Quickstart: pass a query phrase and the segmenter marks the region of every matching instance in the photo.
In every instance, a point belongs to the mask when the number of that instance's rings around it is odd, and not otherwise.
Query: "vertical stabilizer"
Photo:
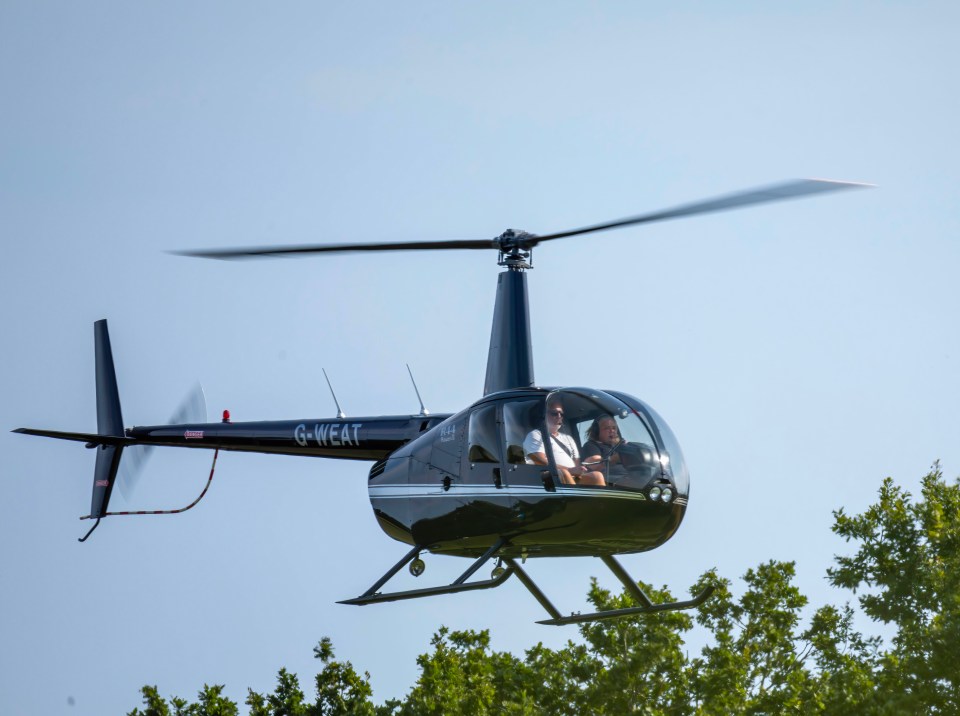
[[[118,437],[124,437],[123,422],[107,323],[104,318],[94,323],[95,341],[97,425],[99,435]],[[122,447],[102,444],[95,447],[97,453],[90,514],[90,518],[100,518],[107,510],[110,497],[116,478]]]

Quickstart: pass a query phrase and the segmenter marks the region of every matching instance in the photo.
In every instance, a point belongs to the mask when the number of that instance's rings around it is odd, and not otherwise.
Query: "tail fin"
[[[86,542],[105,515],[152,515],[181,513],[194,507],[206,493],[212,479],[218,451],[215,451],[208,482],[198,498],[188,506],[181,509],[127,512],[108,512],[110,498],[117,483],[122,451],[128,447],[152,448],[150,444],[144,445],[135,438],[127,436],[124,427],[107,323],[105,318],[94,323],[97,421],[97,433],[71,432],[29,428],[19,428],[12,431],[17,433],[85,443],[87,448],[97,450],[90,513],[80,520],[93,519],[95,523],[79,541]],[[202,391],[198,384],[180,406],[170,421],[191,423],[204,422],[206,418],[206,409]],[[131,457],[138,457],[135,451]]]
[[[122,439],[125,435],[108,329],[106,318],[94,323],[96,372],[96,392],[98,435]],[[123,447],[119,444],[101,444],[96,447],[97,453],[91,503],[90,518],[98,519],[106,513],[116,477]]]

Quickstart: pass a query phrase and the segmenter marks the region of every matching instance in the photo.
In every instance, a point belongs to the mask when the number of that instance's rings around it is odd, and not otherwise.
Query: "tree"
[[[849,516],[841,509],[835,513],[834,533],[860,544],[854,556],[836,558],[837,566],[827,572],[834,585],[855,591],[863,590],[858,603],[869,618],[896,627],[890,649],[883,652],[877,672],[871,708],[876,713],[960,714],[960,533],[960,481],[947,485],[937,462],[922,481],[921,500],[913,502],[910,494],[886,478],[880,490],[878,502],[859,515]]]
[[[300,688],[298,675],[288,672],[285,668],[281,668],[277,676],[277,684],[274,693],[265,696],[248,689],[248,696],[245,703],[250,707],[250,716],[309,716],[308,706],[304,701],[304,693]]]
[[[840,716],[862,714],[875,687],[874,679],[878,661],[879,638],[864,638],[853,626],[854,611],[848,604],[840,608],[828,605],[820,608],[815,614],[803,636],[809,645],[810,655],[816,667],[810,689],[804,699],[804,712],[809,713],[822,713]]]
[[[571,677],[579,681],[584,691],[584,705],[589,712],[601,714],[661,713],[666,714],[689,714],[686,664],[682,636],[692,628],[692,619],[686,612],[657,612],[629,618],[582,624],[579,630],[586,643],[586,669],[573,670]],[[626,590],[616,595],[600,587],[594,578],[587,598],[600,611],[637,606],[634,598]],[[656,602],[674,601],[670,591],[653,589],[651,585],[640,583],[640,587]]]
[[[371,700],[372,692],[369,673],[365,672],[363,678],[357,673],[350,662],[339,662],[334,659],[334,653],[331,640],[324,636],[314,649],[314,656],[323,662],[325,668],[315,677],[317,700],[310,713],[319,716],[375,716],[375,708]]]
[[[141,690],[145,710],[134,709],[127,716],[238,716],[237,704],[223,695],[224,685],[216,685],[212,686],[205,684],[198,694],[198,701],[190,705],[186,700],[176,697],[171,697],[172,710],[165,700],[160,696],[156,686],[144,686]]]
[[[507,652],[491,652],[489,631],[450,631],[442,626],[432,639],[433,653],[419,656],[417,662],[421,669],[420,677],[402,705],[400,713],[406,715],[448,714],[453,713],[469,716],[480,716],[484,714],[533,714],[538,712],[532,709],[533,696],[525,691],[525,667],[517,658]]]
[[[714,636],[714,644],[705,646],[701,656],[691,662],[691,682],[698,713],[782,713],[799,710],[801,695],[809,689],[809,674],[804,665],[805,657],[797,630],[801,610],[808,601],[792,583],[796,569],[792,562],[767,562],[743,575],[748,588],[737,604],[733,601],[728,582],[723,579],[715,596],[701,607],[697,619]]]
[[[355,670],[350,662],[339,662],[334,659],[334,652],[331,640],[325,636],[314,649],[314,656],[323,662],[324,668],[315,678],[317,696],[314,704],[307,704],[297,676],[282,667],[277,676],[277,685],[273,694],[265,695],[249,690],[246,703],[250,708],[250,716],[378,716],[392,713],[396,707],[392,701],[380,708],[375,707],[370,698],[372,694],[368,672],[361,677]]]
[[[141,688],[141,692],[145,709],[141,710],[135,707],[127,716],[170,716],[170,712],[168,704],[159,694],[158,687],[146,685]]]

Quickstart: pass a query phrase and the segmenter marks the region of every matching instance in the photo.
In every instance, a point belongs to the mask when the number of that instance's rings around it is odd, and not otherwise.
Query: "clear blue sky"
[[[833,508],[864,509],[886,474],[912,489],[936,458],[951,478],[960,471],[960,339],[956,331],[960,170],[957,5],[949,2],[659,3],[186,3],[4,2],[0,5],[0,301],[4,330],[0,360],[0,426],[95,429],[92,322],[109,318],[126,424],[162,423],[194,381],[204,384],[212,418],[228,407],[237,420],[321,417],[335,414],[320,369],[326,367],[348,415],[417,412],[403,363],[411,363],[430,410],[460,410],[481,395],[497,269],[494,257],[474,252],[223,263],[172,257],[166,250],[277,243],[487,238],[511,227],[545,234],[783,179],[810,176],[875,182],[878,188],[564,241],[538,249],[530,282],[537,378],[542,384],[614,387],[648,400],[671,424],[685,450],[692,476],[689,512],[677,536],[657,552],[623,559],[635,576],[682,593],[711,566],[732,579],[766,559],[796,559],[799,585],[815,604],[844,600],[822,578],[834,555],[848,548],[829,533]],[[80,446],[1,432],[6,517],[0,523],[0,714],[120,714],[138,705],[141,684],[190,698],[206,683],[225,683],[232,698],[270,689],[281,665],[298,672],[309,694],[317,667],[310,649],[325,634],[339,656],[372,673],[377,699],[403,695],[437,627],[491,629],[494,647],[519,652],[539,641],[557,647],[578,631],[536,626],[541,607],[515,582],[493,592],[360,608],[334,603],[359,594],[406,550],[378,530],[366,497],[367,464],[225,454],[207,500],[181,517],[110,519],[82,546],[94,457]],[[157,454],[129,508],[175,507],[192,499],[205,480],[209,454]],[[531,562],[530,572],[563,611],[583,609],[589,576],[615,586],[595,559]],[[575,348],[581,332],[598,320],[613,327],[594,361]],[[423,580],[450,579],[467,562],[430,557]]]

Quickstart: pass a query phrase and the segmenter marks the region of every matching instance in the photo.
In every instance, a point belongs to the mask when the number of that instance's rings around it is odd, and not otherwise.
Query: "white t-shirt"
[[[559,432],[556,436],[551,436],[553,441],[552,450],[554,459],[557,465],[571,468],[576,466],[574,459],[580,457],[574,439],[570,436]],[[523,446],[527,464],[534,464],[529,455],[533,453],[546,453],[540,429],[535,429],[526,436]],[[562,449],[559,444],[566,446],[567,450]]]

